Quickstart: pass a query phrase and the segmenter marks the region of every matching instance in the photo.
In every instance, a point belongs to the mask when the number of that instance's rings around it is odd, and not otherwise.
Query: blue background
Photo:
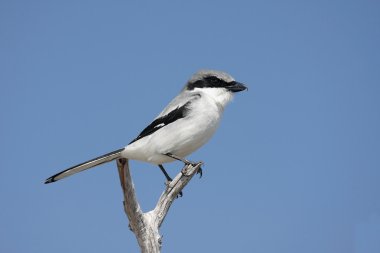
[[[194,178],[184,191],[184,197],[175,201],[161,229],[163,237],[163,252],[322,252],[327,253],[380,252],[380,101],[380,5],[379,1],[163,1],[6,1],[0,1],[0,201],[0,252],[138,252],[137,240],[130,231],[122,206],[122,195],[115,165],[111,163],[50,185],[43,185],[44,179],[63,169],[102,154],[122,147],[135,137],[179,91],[192,74],[202,68],[225,70],[250,87],[248,92],[239,93],[225,111],[224,119],[217,133],[209,143],[189,158],[205,162],[203,179]],[[132,161],[132,171],[139,199],[145,211],[151,210],[164,187],[164,177],[156,166]],[[182,168],[182,163],[173,163],[167,166],[170,174],[175,175]]]

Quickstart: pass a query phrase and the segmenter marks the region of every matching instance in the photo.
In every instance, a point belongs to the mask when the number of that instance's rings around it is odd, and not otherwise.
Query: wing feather
[[[177,120],[185,117],[187,113],[192,102],[196,99],[200,98],[200,94],[196,94],[192,96],[191,96],[189,100],[188,100],[182,105],[178,106],[174,109],[164,115],[162,115],[162,113],[149,125],[133,140],[128,144],[130,144],[155,132],[163,127],[176,121]],[[169,107],[173,107],[173,103],[170,103],[168,107],[164,109],[164,111]]]

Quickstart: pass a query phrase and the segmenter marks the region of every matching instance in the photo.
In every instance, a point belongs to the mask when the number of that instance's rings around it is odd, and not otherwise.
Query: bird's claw
[[[201,167],[199,167],[196,173],[197,174],[199,174],[199,178],[202,178],[203,174],[203,171]]]

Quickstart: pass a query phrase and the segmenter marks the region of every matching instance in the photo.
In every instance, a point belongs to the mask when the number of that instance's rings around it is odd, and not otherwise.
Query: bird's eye
[[[212,76],[207,78],[206,77],[207,83],[208,83],[210,87],[216,87],[221,86],[219,85],[223,82],[220,79],[214,76]]]
[[[208,80],[212,83],[215,84],[221,82],[219,81],[221,80],[216,77],[212,77]]]
[[[217,77],[213,76],[211,76],[206,78],[207,82],[208,85],[206,86],[211,87],[220,88],[225,87],[229,85],[226,81],[222,80]]]
[[[219,88],[223,87],[228,86],[228,83],[223,80],[219,79],[218,77],[212,76],[208,76],[208,77],[196,81],[187,85],[187,89],[190,90],[191,90],[195,88]]]

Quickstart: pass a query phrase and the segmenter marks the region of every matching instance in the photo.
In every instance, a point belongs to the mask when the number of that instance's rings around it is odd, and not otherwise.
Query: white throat
[[[210,99],[211,99],[216,103],[218,107],[221,107],[221,109],[225,109],[224,108],[233,98],[233,93],[226,90],[227,89],[221,88],[200,88],[202,89],[196,88],[195,90],[200,93],[205,95]]]

